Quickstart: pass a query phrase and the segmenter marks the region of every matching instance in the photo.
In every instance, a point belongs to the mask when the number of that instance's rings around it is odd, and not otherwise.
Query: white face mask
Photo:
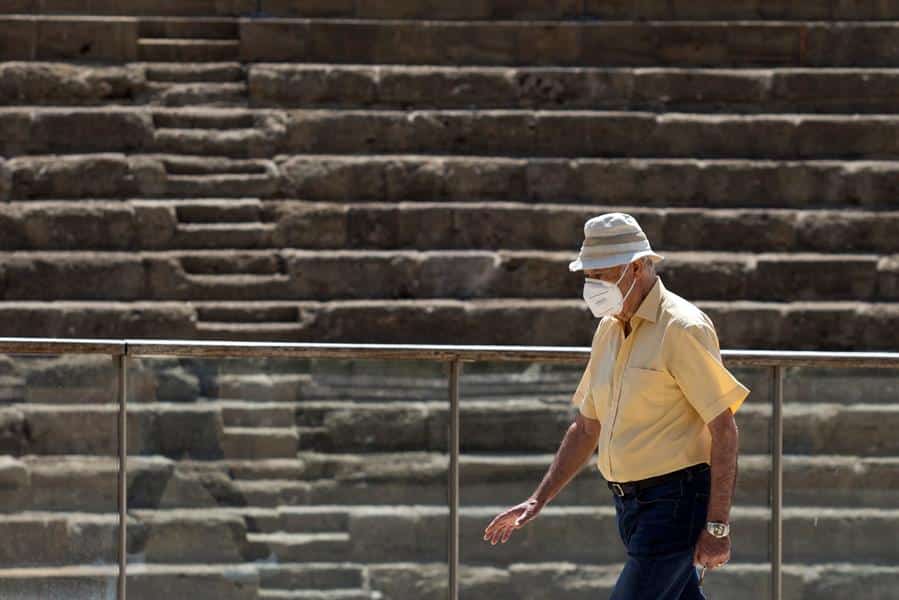
[[[625,295],[622,295],[618,285],[627,271],[626,267],[616,283],[612,283],[592,278],[586,278],[583,293],[583,298],[593,314],[596,318],[617,314],[621,309],[625,299],[636,283],[636,277]]]

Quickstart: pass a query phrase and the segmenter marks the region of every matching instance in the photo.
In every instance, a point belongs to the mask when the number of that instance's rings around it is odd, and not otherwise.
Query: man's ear
[[[634,276],[637,280],[640,278],[645,270],[645,266],[641,260],[633,261]]]

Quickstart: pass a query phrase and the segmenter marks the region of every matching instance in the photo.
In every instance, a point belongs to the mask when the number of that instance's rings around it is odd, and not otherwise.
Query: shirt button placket
[[[608,471],[613,480],[617,480],[612,475],[612,465],[611,456],[612,438],[620,409],[621,393],[622,387],[621,382],[624,370],[628,364],[631,352],[632,343],[635,336],[635,329],[632,329],[629,335],[625,337],[623,333],[623,323],[618,331],[620,341],[619,346],[619,350],[615,360],[614,370],[612,374],[612,396],[615,400],[613,405],[614,411],[608,436],[607,459]]]

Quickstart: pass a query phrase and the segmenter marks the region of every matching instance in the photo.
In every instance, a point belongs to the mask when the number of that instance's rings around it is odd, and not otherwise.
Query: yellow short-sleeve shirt
[[[606,480],[620,482],[634,481],[666,473],[710,460],[712,438],[706,424],[729,407],[735,414],[750,391],[722,365],[718,340],[712,320],[696,306],[665,288],[659,276],[631,319],[631,333],[625,338],[623,322],[614,317],[603,317],[593,337],[590,358],[572,399],[584,416],[601,422],[597,467]]]

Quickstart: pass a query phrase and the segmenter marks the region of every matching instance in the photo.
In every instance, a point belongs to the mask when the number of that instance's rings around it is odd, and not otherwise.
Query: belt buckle
[[[618,483],[612,483],[611,486],[613,493],[614,493],[620,497],[624,497],[625,493],[622,486]]]

